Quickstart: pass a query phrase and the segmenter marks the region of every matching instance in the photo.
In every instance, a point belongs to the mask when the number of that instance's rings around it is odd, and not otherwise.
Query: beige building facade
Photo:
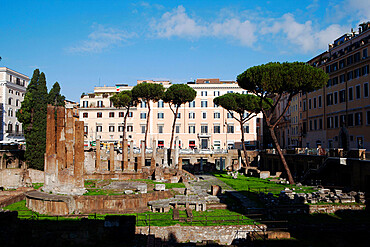
[[[191,148],[204,149],[221,149],[232,148],[239,144],[240,146],[241,132],[240,125],[227,111],[213,103],[214,98],[230,92],[244,94],[248,92],[239,87],[235,81],[221,81],[218,79],[197,79],[196,81],[187,83],[198,93],[194,101],[181,106],[175,129],[175,136],[178,136],[180,141],[180,148],[185,149]],[[117,109],[113,107],[109,98],[116,93],[123,90],[131,90],[132,86],[118,84],[114,86],[95,87],[93,93],[82,95],[80,100],[79,117],[85,124],[85,145],[89,145],[97,139],[104,143],[120,143],[122,138],[124,109]],[[172,126],[174,116],[168,105],[162,101],[151,103],[151,112],[149,117],[148,146],[152,146],[153,140],[157,141],[155,146],[168,148],[171,136]],[[148,108],[145,102],[141,102],[138,106],[131,109],[127,122],[127,139],[133,141],[135,147],[140,147],[140,141],[144,139],[145,128],[148,115]],[[253,118],[244,125],[245,135],[245,139],[250,148],[255,148],[258,139],[257,132],[257,117]],[[168,81],[148,81],[139,81],[136,83],[161,83],[165,88],[169,88],[172,84]],[[262,132],[259,126],[258,131]]]
[[[1,106],[0,123],[0,142],[7,143],[15,142],[15,143],[24,141],[24,136],[22,126],[22,124],[17,120],[16,113],[20,108],[25,95],[27,86],[29,82],[29,77],[6,67],[0,67],[0,102]]]

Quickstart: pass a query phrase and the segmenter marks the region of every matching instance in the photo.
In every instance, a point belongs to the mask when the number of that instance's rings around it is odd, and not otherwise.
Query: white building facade
[[[240,145],[241,135],[240,125],[227,111],[213,103],[214,98],[230,92],[244,94],[248,93],[237,85],[236,81],[221,81],[218,79],[198,79],[194,82],[188,83],[197,93],[196,99],[192,102],[182,105],[179,111],[179,115],[176,122],[175,135],[179,137],[180,143],[180,148],[215,149],[223,149],[230,148]],[[80,100],[79,119],[85,122],[85,144],[87,145],[96,139],[100,139],[104,143],[114,142],[119,144],[122,139],[123,117],[125,113],[125,109],[118,109],[114,108],[109,99],[114,93],[124,90],[131,90],[133,86],[121,85],[117,85],[114,87],[94,87],[94,93],[82,95]],[[162,101],[151,103],[151,112],[149,117],[148,146],[152,146],[154,139],[157,147],[169,147],[174,116],[168,105]],[[127,122],[127,131],[126,136],[128,140],[134,140],[134,146],[139,147],[140,140],[144,140],[144,136],[148,114],[148,108],[145,102],[141,102],[137,107],[131,109]],[[256,146],[258,135],[257,131],[262,131],[262,129],[257,127],[257,117],[261,119],[261,114],[249,121],[244,125],[245,135],[245,139],[251,147]],[[171,85],[170,81],[138,81],[138,83],[161,83],[167,90]]]
[[[6,67],[0,67],[0,102],[1,106],[0,123],[1,123],[0,130],[0,141],[4,143],[19,142],[24,141],[24,136],[23,131],[22,124],[17,120],[16,113],[20,108],[25,95],[27,86],[29,82],[29,77]]]

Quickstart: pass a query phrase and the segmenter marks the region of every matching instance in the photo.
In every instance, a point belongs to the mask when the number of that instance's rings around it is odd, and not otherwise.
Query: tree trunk
[[[172,131],[170,143],[170,147],[168,153],[168,161],[170,161],[171,157],[172,146],[174,137],[175,124],[177,119],[178,111],[178,109],[180,108],[176,107],[176,111],[174,115],[175,115],[174,118],[172,127]]]
[[[146,150],[147,142],[147,137],[149,124],[150,110],[151,112],[150,105],[150,101],[146,102],[148,103],[148,111],[147,118],[146,127],[144,141],[144,147],[141,147],[145,150],[144,151]]]
[[[241,128],[241,140],[244,154],[245,158],[246,167],[249,167],[249,164],[248,157],[245,145],[244,136],[244,134],[243,121],[239,121]],[[240,119],[242,119],[242,116],[240,116]]]
[[[274,128],[273,128],[269,126],[268,128],[269,128],[270,133],[273,140],[278,153],[285,169],[287,173],[288,179],[290,184],[294,184],[294,181],[289,168],[286,161],[279,144],[274,131]]]

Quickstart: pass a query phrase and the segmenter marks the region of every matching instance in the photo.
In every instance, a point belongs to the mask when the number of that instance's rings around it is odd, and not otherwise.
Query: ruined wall
[[[237,231],[243,231],[247,232],[256,231],[260,231],[260,227],[261,228],[266,226],[259,225],[258,227],[254,225],[233,225],[211,226],[187,226],[173,225],[175,226],[156,227],[158,226],[142,227],[136,227],[136,234],[141,234],[146,235],[150,234],[155,235],[156,238],[160,238],[163,240],[175,239],[178,243],[193,242],[199,242],[205,240],[212,240],[217,242],[223,245],[230,245],[234,239],[236,235]]]
[[[173,196],[173,191],[155,191],[151,193],[143,194],[119,195],[115,195],[107,196],[103,195],[91,196],[68,196],[54,195],[36,191],[32,191],[26,194],[26,203],[28,208],[39,213],[51,215],[59,215],[74,214],[82,213],[80,214],[99,213],[103,214],[108,213],[133,213],[147,211],[148,209],[147,203],[150,201],[169,198]]]
[[[33,184],[31,183],[43,183],[44,181],[44,172],[42,171],[31,169],[27,169],[27,170],[19,168],[15,169],[4,169],[0,170],[0,187],[2,187],[6,189],[14,189],[20,187],[22,187],[27,185],[29,186]],[[30,177],[30,180],[27,180],[26,177]],[[28,184],[25,183],[27,182]]]

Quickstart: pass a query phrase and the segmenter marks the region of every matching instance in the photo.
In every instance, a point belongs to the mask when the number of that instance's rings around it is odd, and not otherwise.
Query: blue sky
[[[249,67],[273,61],[306,61],[328,48],[328,43],[353,28],[357,30],[359,23],[370,20],[370,1],[364,0],[320,1],[316,0],[252,1],[221,1],[215,0],[189,1],[87,1],[83,0],[59,1],[32,1],[0,0],[0,55],[2,59],[0,66],[5,66],[25,74],[31,77],[34,69],[38,68],[46,74],[49,89],[56,80],[61,84],[63,94],[69,99],[78,101],[82,92],[92,92],[94,86],[121,83],[135,85],[138,79],[170,80],[175,83],[185,82],[199,78],[218,78],[226,80],[235,80],[236,76]]]

